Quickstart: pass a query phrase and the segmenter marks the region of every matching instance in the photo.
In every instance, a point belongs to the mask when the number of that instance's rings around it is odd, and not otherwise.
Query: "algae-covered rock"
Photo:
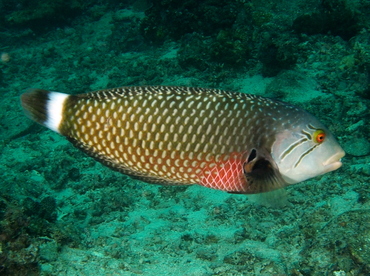
[[[337,35],[346,40],[348,40],[359,32],[360,26],[359,17],[357,13],[348,6],[348,1],[343,0],[339,1],[335,0],[323,0],[319,11],[308,14],[299,15],[293,22],[293,29],[298,33],[304,33],[309,35],[316,34],[325,34],[329,33],[333,35]]]
[[[343,145],[345,152],[350,155],[355,156],[365,156],[370,154],[370,143],[367,139],[363,138],[353,138],[353,139],[346,141]]]
[[[5,17],[5,24],[17,27],[29,27],[35,30],[46,29],[51,26],[66,23],[70,19],[80,15],[83,9],[87,5],[87,1],[77,0],[60,0],[52,1],[54,0],[42,1],[33,0],[29,1],[19,1],[15,9],[10,11]]]
[[[262,72],[261,72],[264,77],[273,77],[279,74],[283,70],[291,69],[296,64],[297,58],[297,43],[289,38],[285,40],[282,36],[281,38],[273,42],[266,40],[262,45],[258,57],[263,65]]]
[[[203,35],[197,34],[185,35],[182,40],[180,49],[177,56],[179,63],[182,68],[196,68],[202,71],[214,67],[219,63],[221,67],[237,69],[246,64],[246,62],[251,55],[251,43],[248,37],[248,31],[244,29],[239,29],[235,30],[231,29],[219,30],[217,37],[204,37]]]
[[[325,240],[324,236],[329,236],[332,243],[333,249],[337,253],[338,265],[340,268],[345,262],[345,258],[362,265],[364,272],[370,273],[370,220],[370,214],[369,210],[354,210],[342,214],[329,222],[322,232],[324,238],[321,242]]]
[[[193,0],[180,1],[174,0],[153,0],[151,8],[145,11],[146,16],[141,23],[141,33],[149,40],[156,43],[161,43],[166,39],[170,38],[175,40],[180,39],[183,35],[195,32],[204,35],[211,35],[219,32],[219,30],[232,27],[235,22],[240,11],[244,7],[242,1],[210,0],[200,2]]]
[[[209,50],[212,60],[218,62],[228,65],[235,68],[244,65],[246,61],[251,55],[251,44],[250,40],[248,36],[248,30],[240,28],[235,30],[233,29],[228,29],[220,30],[217,36],[215,41],[210,45]]]
[[[274,78],[274,79],[266,88],[265,95],[273,98],[284,99],[285,101],[297,103],[304,103],[316,98],[326,95],[314,88],[320,87],[315,80],[300,72],[291,70],[286,70],[288,71],[284,71]]]

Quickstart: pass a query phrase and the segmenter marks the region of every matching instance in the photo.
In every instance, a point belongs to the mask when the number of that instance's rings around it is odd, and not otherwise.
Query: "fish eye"
[[[313,141],[320,144],[325,141],[326,134],[324,130],[319,129],[315,131],[313,135]]]

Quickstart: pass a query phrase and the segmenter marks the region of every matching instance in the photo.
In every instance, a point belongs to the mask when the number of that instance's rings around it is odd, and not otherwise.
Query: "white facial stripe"
[[[63,107],[65,102],[69,95],[67,94],[57,92],[53,92],[51,91],[48,96],[49,96],[49,99],[47,103],[46,110],[46,115],[47,119],[44,124],[45,124],[45,126],[54,131],[59,133],[59,127],[61,123],[63,116],[62,111],[63,113]]]
[[[308,139],[307,138],[303,138],[299,140],[292,144],[284,151],[282,153],[280,156],[280,158],[282,161],[291,153],[292,153],[295,148],[304,143],[308,141]]]
[[[312,140],[312,137],[310,133],[304,130],[302,130],[302,133],[306,136],[308,140]]]
[[[302,154],[298,160],[295,164],[294,167],[296,168],[301,162],[304,158],[305,157],[312,152],[315,148],[319,146],[321,144],[317,144],[310,148]]]
[[[295,148],[307,142],[312,140],[312,136],[308,131],[304,130],[300,131],[303,133],[300,135],[304,137],[300,139],[294,143],[292,143],[285,151],[284,150],[280,156],[280,159],[283,160],[293,152]],[[299,159],[296,164],[295,167],[299,164],[306,154],[308,154],[306,151]],[[308,124],[307,127],[308,129],[317,130],[319,129],[312,126],[313,125]],[[310,149],[309,148],[308,152],[311,152],[314,148]]]

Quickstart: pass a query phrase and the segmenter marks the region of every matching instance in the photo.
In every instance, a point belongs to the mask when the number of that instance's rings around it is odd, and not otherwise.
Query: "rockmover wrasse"
[[[342,165],[341,158],[346,155],[329,130],[312,115],[301,109],[286,103],[254,95],[213,89],[160,86],[137,86],[116,88],[75,95],[36,89],[21,95],[21,103],[28,116],[35,121],[64,136],[75,146],[109,167],[123,173],[150,183],[169,185],[183,185],[196,184],[233,193],[251,194],[272,191],[337,169]]]

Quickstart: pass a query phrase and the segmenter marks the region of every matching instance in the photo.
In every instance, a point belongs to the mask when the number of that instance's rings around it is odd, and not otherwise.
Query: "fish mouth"
[[[325,173],[326,172],[328,172],[336,170],[342,166],[341,157],[342,159],[345,155],[345,152],[342,150],[332,156],[325,162],[323,164]]]

